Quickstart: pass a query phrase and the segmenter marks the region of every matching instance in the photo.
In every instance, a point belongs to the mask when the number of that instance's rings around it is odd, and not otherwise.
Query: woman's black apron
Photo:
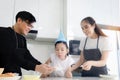
[[[97,43],[97,48],[95,49],[85,49],[87,41],[88,38],[86,38],[83,50],[84,57],[86,61],[93,60],[93,61],[97,61],[101,59],[101,55],[102,56],[100,51],[98,47],[99,39],[99,38],[98,36]],[[106,65],[102,67],[98,67],[92,66],[90,70],[89,71],[83,70],[82,72],[82,76],[85,77],[85,76],[92,77],[98,77],[100,73],[101,74],[108,74]]]

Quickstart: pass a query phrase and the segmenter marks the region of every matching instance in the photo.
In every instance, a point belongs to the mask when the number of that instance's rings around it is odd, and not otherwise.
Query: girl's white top
[[[49,75],[52,77],[64,77],[65,75],[65,73],[69,66],[70,67],[73,63],[74,65],[74,60],[70,57],[72,56],[67,56],[65,60],[63,60],[59,59],[55,53],[53,55],[52,53],[50,57],[51,61],[51,64],[50,65],[56,68],[54,72]]]

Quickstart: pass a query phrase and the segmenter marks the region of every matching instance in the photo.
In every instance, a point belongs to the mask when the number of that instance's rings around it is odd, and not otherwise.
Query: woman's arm
[[[105,66],[109,55],[109,51],[103,51],[102,54],[101,60],[97,61],[93,61],[93,66],[99,67],[104,66]]]
[[[78,68],[85,60],[84,61],[83,51],[81,51],[80,59],[77,61],[77,63],[68,68],[66,72],[65,73],[65,77],[70,78],[72,77],[72,71]]]
[[[76,64],[71,67],[71,71],[75,70],[76,69],[83,64],[85,60],[84,59],[83,51],[81,51],[80,59],[78,60]]]
[[[103,51],[102,54],[102,56],[100,60],[98,61],[91,61],[93,60],[89,61],[86,61],[83,65],[83,69],[86,70],[90,70],[92,66],[99,67],[105,66],[105,64],[106,64],[109,53],[109,51]]]

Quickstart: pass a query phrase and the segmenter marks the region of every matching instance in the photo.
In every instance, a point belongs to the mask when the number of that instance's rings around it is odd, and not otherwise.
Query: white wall
[[[31,40],[29,40],[27,41],[28,45],[27,44],[28,48],[33,56],[37,59],[43,63],[48,59],[51,53],[54,53],[54,43],[46,42],[42,42]]]
[[[108,70],[109,74],[113,74],[118,75],[118,61],[117,57],[118,59],[117,54],[118,56],[117,49],[117,34],[116,36],[117,32],[115,31],[107,30],[103,30],[108,37],[109,37],[111,45],[111,49],[112,49],[109,54],[109,56],[107,62],[107,66],[109,70],[109,72]],[[119,33],[120,33],[120,32],[119,31]]]
[[[0,3],[0,26],[5,27],[12,26],[13,16],[14,4],[14,0],[1,0]],[[7,2],[7,3],[6,4],[6,2]]]

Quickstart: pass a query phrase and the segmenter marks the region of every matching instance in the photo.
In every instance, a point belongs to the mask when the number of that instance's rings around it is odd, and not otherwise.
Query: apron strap
[[[85,49],[85,48],[87,41],[88,37],[86,37],[85,43],[83,49],[84,51]]]
[[[84,51],[85,49],[88,37],[86,37],[85,43],[83,49]],[[99,41],[99,37],[98,35],[97,44],[97,48],[98,50]]]
[[[97,44],[97,48],[98,50],[99,41],[99,37],[98,35]]]

